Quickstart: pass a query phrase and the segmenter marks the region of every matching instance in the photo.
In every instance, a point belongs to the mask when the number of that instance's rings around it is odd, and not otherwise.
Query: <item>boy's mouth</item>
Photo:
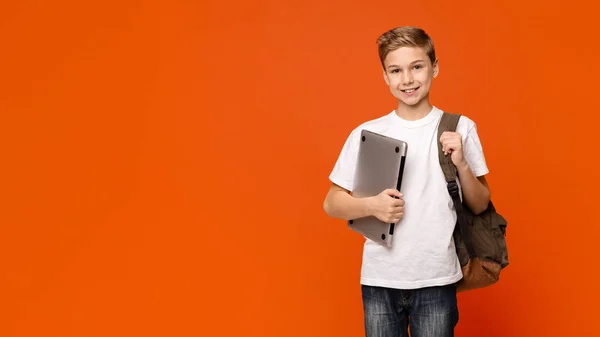
[[[409,94],[413,93],[420,88],[418,87],[414,88],[401,90],[403,92]]]

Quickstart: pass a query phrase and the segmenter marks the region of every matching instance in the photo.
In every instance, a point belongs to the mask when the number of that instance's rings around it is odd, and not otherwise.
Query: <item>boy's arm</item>
[[[335,184],[332,184],[328,192],[323,205],[325,212],[331,217],[346,220],[356,219],[372,215],[372,213],[369,207],[369,203],[368,198],[356,198],[351,195],[349,191]]]
[[[451,154],[451,159],[456,167],[461,186],[463,198],[464,201],[474,214],[479,214],[486,210],[489,204],[490,198],[490,191],[487,183],[485,179],[485,173],[487,169],[480,169],[484,162],[483,155],[476,130],[473,124],[465,139],[471,151],[467,150],[468,154],[463,152],[463,138],[458,132],[444,132],[440,138],[443,148],[444,154]],[[476,171],[482,173],[477,177],[469,163],[477,163],[480,165]],[[475,150],[479,147],[479,151]]]
[[[485,176],[476,177],[467,163],[465,162],[463,165],[457,166],[457,169],[460,180],[463,197],[464,200],[474,214],[479,214],[487,209],[490,199],[490,191]]]
[[[325,211],[330,217],[347,220],[362,218],[368,216],[374,216],[383,222],[397,223],[403,218],[405,202],[401,193],[394,189],[386,189],[379,194],[373,197],[357,198],[351,195],[349,191],[333,183],[328,192],[323,205]]]

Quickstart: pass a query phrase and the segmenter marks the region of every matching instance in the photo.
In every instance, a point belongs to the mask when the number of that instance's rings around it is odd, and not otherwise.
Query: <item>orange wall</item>
[[[438,107],[468,115],[477,122],[491,172],[489,179],[497,206],[509,221],[510,266],[496,287],[460,295],[461,318],[457,336],[599,336],[597,303],[600,297],[596,272],[599,229],[597,163],[599,118],[596,10],[581,1],[426,2],[326,1],[167,2],[134,1],[5,2],[0,7],[0,87],[2,163],[2,202],[0,208],[0,336],[266,336],[362,336],[359,278],[361,238],[345,228],[344,222],[327,218],[321,207],[328,185],[328,176],[346,136],[358,123],[391,111],[395,104],[381,77],[374,40],[385,30],[404,23],[421,25],[434,37],[440,61],[440,75],[434,83],[432,98]]]

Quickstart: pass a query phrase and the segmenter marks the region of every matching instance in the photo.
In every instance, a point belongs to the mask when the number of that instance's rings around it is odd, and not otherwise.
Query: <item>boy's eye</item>
[[[399,69],[394,69],[390,72],[394,73],[398,73],[399,71]]]
[[[422,67],[422,65],[415,65],[415,67],[413,68],[417,69],[421,69]]]

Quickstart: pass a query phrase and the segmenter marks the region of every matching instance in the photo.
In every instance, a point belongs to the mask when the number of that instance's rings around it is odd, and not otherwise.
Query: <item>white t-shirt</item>
[[[452,233],[456,223],[456,215],[452,200],[447,190],[445,178],[439,163],[437,128],[443,112],[434,106],[429,114],[419,120],[409,121],[400,118],[394,111],[377,119],[365,122],[351,132],[329,177],[332,182],[348,190],[352,190],[361,130],[365,129],[408,142],[408,149],[401,191],[405,201],[405,215],[394,230],[393,248],[387,248],[367,239],[364,245],[361,275],[361,284],[402,289],[411,289],[455,283],[462,278],[461,266],[456,255]],[[464,156],[476,177],[487,174],[488,170],[475,123],[466,116],[461,116],[456,130],[462,137]]]

